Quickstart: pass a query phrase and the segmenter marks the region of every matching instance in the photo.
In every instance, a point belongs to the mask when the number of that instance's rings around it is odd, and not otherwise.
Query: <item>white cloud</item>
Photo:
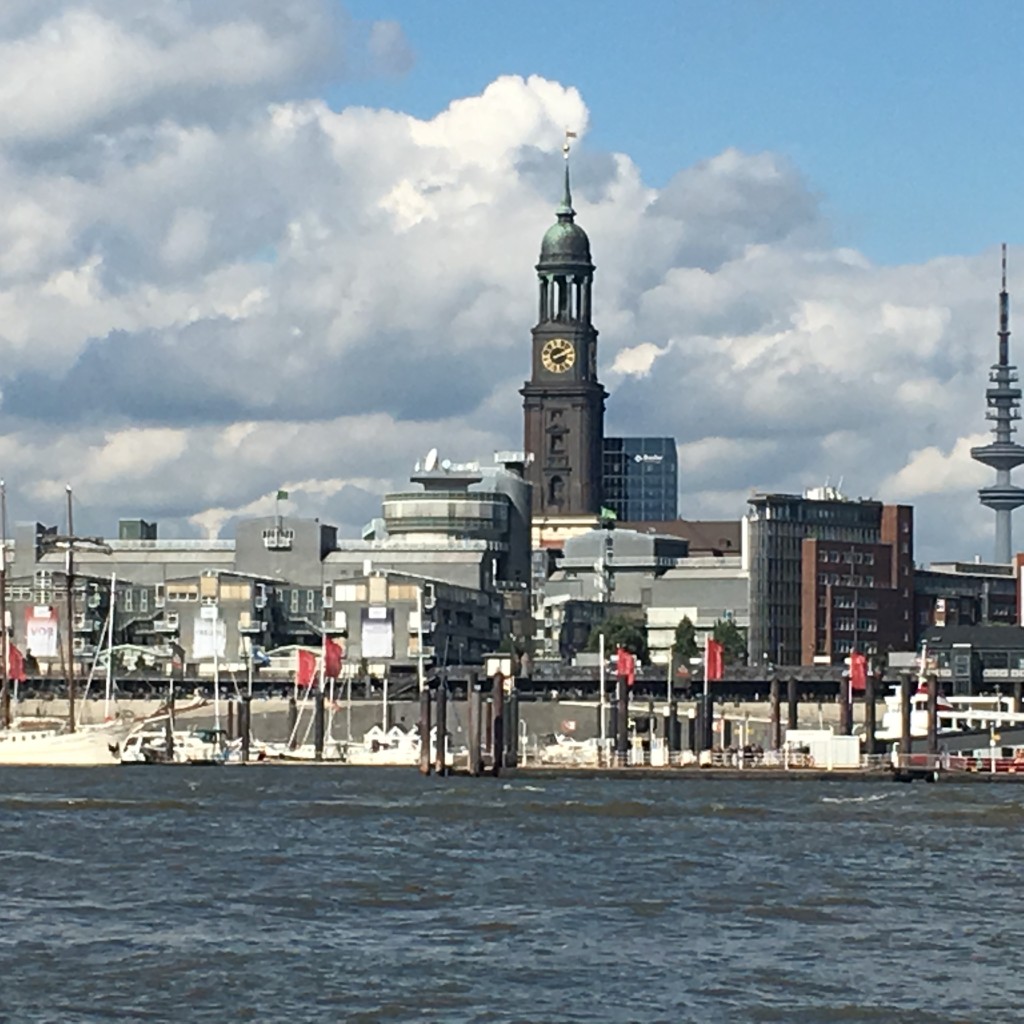
[[[628,155],[587,149],[588,108],[576,89],[539,78],[503,77],[425,121],[390,110],[328,108],[318,84],[336,75],[402,72],[413,56],[397,24],[357,25],[324,0],[225,0],[215,5],[72,0],[12,3],[0,13],[0,58],[6,65],[0,118],[0,381],[3,467],[15,515],[51,520],[68,479],[94,531],[109,530],[118,514],[159,517],[172,528],[219,529],[265,505],[287,481],[295,508],[355,530],[378,510],[381,491],[404,485],[412,463],[434,444],[461,460],[522,443],[521,398],[536,307],[533,263],[561,192],[561,135],[568,124],[582,136],[573,157],[574,200],[598,265],[594,301],[610,434],[675,434],[680,446],[683,516],[739,517],[751,488],[794,490],[843,477],[848,492],[922,503],[917,534],[925,553],[957,555],[954,521],[970,547],[984,545],[992,521],[972,492],[987,476],[966,454],[984,426],[985,369],[994,350],[996,254],[940,258],[920,266],[877,267],[858,252],[833,246],[815,194],[792,165],[775,154],[727,151],[681,171],[660,191],[649,187]]]

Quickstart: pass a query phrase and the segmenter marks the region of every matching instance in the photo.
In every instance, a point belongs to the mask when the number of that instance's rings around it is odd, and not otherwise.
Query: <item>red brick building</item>
[[[801,547],[801,664],[813,664],[828,659],[828,663],[841,664],[854,649],[869,655],[914,648],[914,614],[913,510],[911,506],[886,506],[882,508],[878,543],[804,538]]]

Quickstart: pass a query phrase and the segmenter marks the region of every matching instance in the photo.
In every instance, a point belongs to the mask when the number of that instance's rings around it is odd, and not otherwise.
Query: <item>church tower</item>
[[[551,527],[558,534],[596,526],[601,507],[604,406],[607,394],[597,377],[597,333],[592,323],[592,287],[594,270],[587,233],[576,223],[571,194],[567,143],[564,149],[566,159],[564,193],[555,224],[545,233],[537,266],[539,296],[538,321],[532,332],[532,374],[520,392],[524,398],[525,448],[529,462],[526,474],[533,486],[532,511],[535,543],[541,543]]]

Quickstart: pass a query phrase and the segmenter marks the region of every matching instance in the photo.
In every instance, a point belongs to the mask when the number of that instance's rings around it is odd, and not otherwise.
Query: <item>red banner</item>
[[[709,682],[722,680],[724,671],[724,648],[721,643],[709,637],[706,642],[706,678]]]
[[[855,651],[850,655],[850,684],[852,692],[863,692],[866,687],[867,665],[867,659],[865,655]]]
[[[324,654],[325,676],[328,678],[336,679],[340,676],[342,663],[344,656],[344,651],[342,645],[329,638],[325,638]]]
[[[19,683],[26,681],[26,676],[24,668],[24,660],[21,653],[15,645],[11,643],[8,648],[7,659],[7,668],[8,678]]]
[[[297,651],[297,659],[296,682],[298,686],[307,687],[312,685],[317,673],[317,658],[312,652],[301,649]]]

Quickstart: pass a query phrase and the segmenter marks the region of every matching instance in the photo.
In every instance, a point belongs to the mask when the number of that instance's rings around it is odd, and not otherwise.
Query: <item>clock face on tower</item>
[[[541,362],[545,369],[553,373],[560,373],[568,371],[574,365],[576,356],[574,344],[565,338],[553,338],[545,343],[541,351]]]

